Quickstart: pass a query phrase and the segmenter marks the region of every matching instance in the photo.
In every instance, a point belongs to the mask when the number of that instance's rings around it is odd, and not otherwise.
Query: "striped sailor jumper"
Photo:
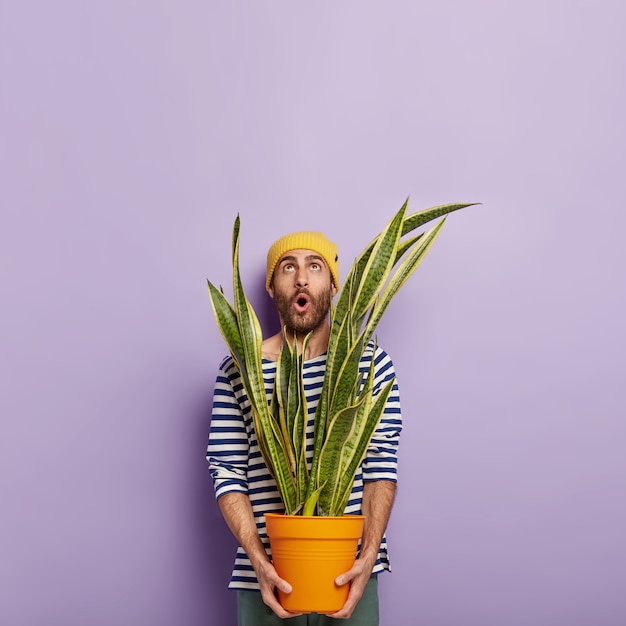
[[[266,532],[264,514],[268,512],[284,512],[283,505],[276,484],[262,458],[254,430],[249,403],[233,359],[229,355],[220,365],[215,386],[211,424],[207,452],[210,473],[214,482],[216,497],[235,491],[249,495],[259,534],[267,552],[271,556],[268,538]],[[397,448],[402,425],[398,387],[395,382],[381,420],[372,438],[364,460],[356,476],[345,513],[360,514],[364,481],[388,480],[395,482],[397,475]],[[307,453],[310,462],[313,449],[314,415],[323,384],[326,360],[326,353],[304,362],[304,385],[308,408],[307,441]],[[375,380],[374,393],[395,376],[393,365],[388,355],[379,347],[374,354],[371,343],[365,351],[360,363],[361,370],[367,373],[373,356],[375,361]],[[242,590],[259,589],[255,573],[244,550],[239,546],[229,588]],[[269,402],[271,398],[276,369],[276,362],[263,360],[264,379]],[[373,569],[374,574],[390,569],[386,538],[383,537],[377,561]]]

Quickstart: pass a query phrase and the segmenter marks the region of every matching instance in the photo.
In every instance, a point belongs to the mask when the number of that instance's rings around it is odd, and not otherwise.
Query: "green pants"
[[[294,626],[339,626],[344,624],[355,626],[379,626],[378,588],[376,576],[372,576],[366,586],[364,592],[351,617],[347,620],[336,620],[325,615],[313,613],[282,620],[263,602],[260,592],[254,591],[237,591],[238,617],[238,626],[277,626],[281,624],[288,624]]]

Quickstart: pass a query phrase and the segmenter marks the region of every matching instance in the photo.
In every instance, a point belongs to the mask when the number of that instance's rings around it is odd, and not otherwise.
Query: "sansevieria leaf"
[[[276,379],[269,403],[263,374],[262,335],[259,320],[244,292],[239,271],[239,241],[240,221],[238,215],[233,228],[232,254],[234,305],[230,304],[222,292],[209,282],[209,293],[216,321],[240,374],[246,394],[250,402],[254,428],[263,458],[274,479],[288,514],[321,514],[334,516],[343,514],[351,493],[354,480],[380,421],[395,383],[395,378],[378,385],[374,385],[374,365],[376,354],[375,329],[393,298],[418,267],[438,236],[445,220],[440,221],[426,233],[410,234],[425,223],[472,205],[468,203],[446,204],[408,215],[408,199],[379,234],[365,248],[353,263],[331,309],[329,339],[324,380],[316,410],[312,459],[307,459],[306,435],[308,412],[304,383],[304,355],[308,338],[304,338],[304,348],[285,343],[276,365]],[[368,350],[371,354],[369,367],[364,370],[361,365]]]

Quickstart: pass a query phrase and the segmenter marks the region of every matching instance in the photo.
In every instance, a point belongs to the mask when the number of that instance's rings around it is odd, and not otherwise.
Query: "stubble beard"
[[[300,290],[296,293],[306,293],[309,298],[310,304],[306,311],[302,313],[296,311],[293,307],[294,298],[296,294],[286,295],[276,291],[274,295],[274,301],[278,312],[284,324],[291,333],[299,336],[303,336],[315,330],[327,322],[332,298],[332,287],[327,292],[323,292],[318,296],[314,296],[306,289]]]

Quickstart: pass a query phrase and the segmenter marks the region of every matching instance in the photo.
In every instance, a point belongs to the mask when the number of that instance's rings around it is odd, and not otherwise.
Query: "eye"
[[[283,271],[288,272],[290,272],[294,270],[294,265],[291,263],[286,263],[283,267]]]
[[[317,271],[318,271],[322,268],[321,267],[319,263],[312,263],[311,265],[311,269]]]

